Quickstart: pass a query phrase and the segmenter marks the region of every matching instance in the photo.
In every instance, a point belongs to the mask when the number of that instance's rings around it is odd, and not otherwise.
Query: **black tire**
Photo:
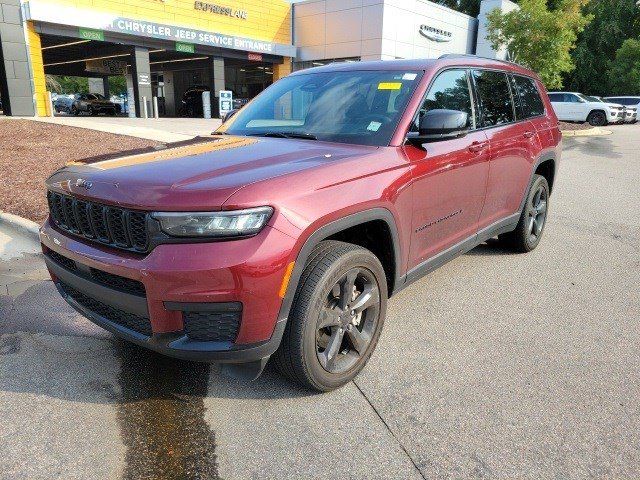
[[[519,253],[526,253],[535,249],[538,245],[542,237],[548,214],[550,192],[548,183],[545,177],[535,174],[530,190],[529,190],[526,201],[517,226],[515,230],[506,234],[500,235],[499,239],[503,245]],[[544,202],[544,209],[541,209],[540,201]]]
[[[87,109],[86,111],[89,116],[93,116],[94,115],[94,111],[92,107],[89,105],[88,107],[87,105]]]
[[[590,125],[595,127],[599,127],[607,125],[607,118],[605,112],[601,111],[593,111],[587,116],[587,121]]]
[[[361,371],[376,347],[384,322],[387,300],[387,284],[384,270],[379,260],[372,252],[359,246],[339,241],[322,241],[311,253],[300,280],[281,343],[273,358],[275,365],[282,374],[291,380],[309,389],[324,392],[338,388],[349,382]],[[353,294],[353,304],[363,297],[365,292],[372,292],[376,287],[379,295],[370,295],[371,305],[363,310],[359,317],[348,317],[351,306],[347,303],[344,309],[339,308],[343,296],[333,297],[336,291],[351,290],[348,285],[350,275],[355,275]],[[326,311],[341,312],[340,316],[331,317],[339,323],[326,327],[321,327]],[[320,359],[330,357],[331,342],[337,330],[343,332],[336,344],[332,361],[323,363]],[[368,343],[360,343],[360,353],[351,340],[357,334],[357,338],[366,338]],[[330,310],[327,306],[327,302],[337,302]],[[324,341],[329,343],[324,349],[318,345]]]
[[[71,111],[72,114],[76,116],[78,116],[80,112],[79,111],[77,107],[76,106],[72,106]]]

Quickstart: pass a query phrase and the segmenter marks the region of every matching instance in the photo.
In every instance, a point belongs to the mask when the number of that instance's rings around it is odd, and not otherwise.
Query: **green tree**
[[[610,88],[610,94],[617,95],[640,95],[640,40],[636,39],[626,39],[618,50],[609,70],[608,77]]]
[[[637,37],[640,33],[640,7],[635,6],[636,0],[592,0],[585,8],[586,13],[593,15],[593,20],[578,37],[576,47],[572,54],[576,67],[574,71],[567,75],[565,84],[572,90],[579,91],[589,95],[607,95],[607,74],[614,60],[616,52],[627,38]]]
[[[519,63],[537,72],[547,87],[551,89],[561,88],[563,84],[563,74],[572,71],[575,67],[570,52],[575,46],[578,33],[582,31],[592,18],[582,12],[582,7],[590,0],[559,0],[557,8],[549,11],[546,0],[521,0],[519,9],[506,13],[496,9],[488,14],[488,38],[494,49],[506,48],[510,57]]]

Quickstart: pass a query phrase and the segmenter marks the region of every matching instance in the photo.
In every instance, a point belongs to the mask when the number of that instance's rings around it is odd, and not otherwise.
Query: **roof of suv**
[[[361,71],[365,70],[378,71],[395,71],[436,70],[446,66],[479,67],[497,69],[528,76],[538,78],[534,72],[514,63],[498,60],[490,59],[473,55],[464,55],[446,55],[437,59],[412,59],[390,60],[347,62],[337,62],[322,66],[305,69],[293,73],[292,75],[298,75],[302,74],[341,71]]]

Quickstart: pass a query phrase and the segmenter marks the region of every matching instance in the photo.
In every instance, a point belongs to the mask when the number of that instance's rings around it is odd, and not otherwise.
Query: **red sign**
[[[251,61],[263,62],[263,58],[262,54],[258,53],[248,53],[248,60]]]

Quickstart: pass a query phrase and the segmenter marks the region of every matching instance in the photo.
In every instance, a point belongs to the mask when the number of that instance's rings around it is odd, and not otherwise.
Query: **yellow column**
[[[36,103],[36,116],[49,116],[51,107],[49,104],[47,93],[40,37],[38,33],[36,32],[32,22],[27,22],[28,40],[30,60],[34,85],[34,96]]]
[[[275,64],[273,68],[273,80],[274,82],[290,74],[292,70],[291,58],[285,57],[283,64]]]

